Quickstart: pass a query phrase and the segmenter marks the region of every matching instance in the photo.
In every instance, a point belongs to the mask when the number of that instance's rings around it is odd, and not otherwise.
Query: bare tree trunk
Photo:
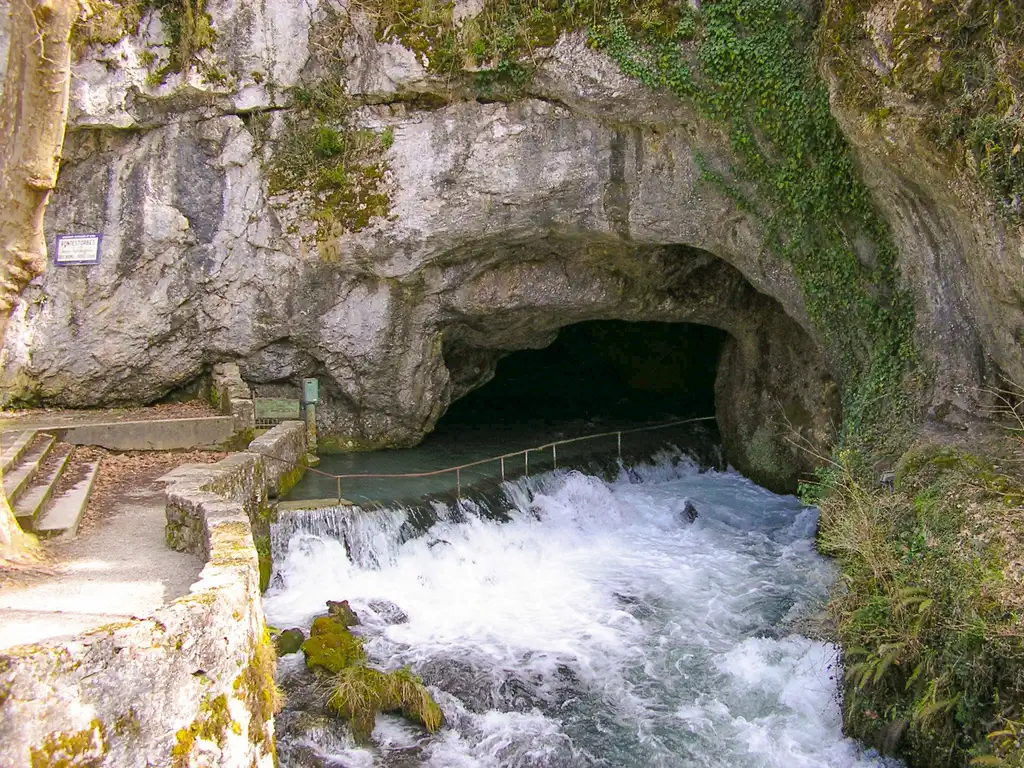
[[[45,268],[47,254],[43,225],[45,209],[56,182],[68,111],[71,51],[69,40],[72,27],[80,11],[79,0],[9,0],[10,28],[10,45],[2,100],[0,104],[0,342],[4,335],[11,308],[24,287]],[[0,482],[0,563],[31,557],[35,539],[20,530]]]

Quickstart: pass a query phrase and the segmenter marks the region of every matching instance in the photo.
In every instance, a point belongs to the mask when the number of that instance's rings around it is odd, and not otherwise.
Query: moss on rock
[[[347,601],[328,601],[327,603],[329,617],[341,625],[346,629],[360,624],[360,620]]]
[[[306,638],[304,632],[298,628],[291,628],[283,631],[278,634],[274,640],[275,648],[278,656],[289,655],[300,651]]]
[[[259,588],[261,593],[266,591],[269,586],[272,575],[273,565],[270,536],[268,535],[259,535],[254,537],[254,545],[258,556],[259,576]]]
[[[104,727],[101,721],[93,720],[90,728],[75,732],[60,732],[51,734],[40,746],[30,748],[30,768],[90,768],[101,765],[107,752],[106,740]]]
[[[346,622],[359,620],[346,601],[327,603],[335,615],[314,619],[309,638],[302,646],[308,668],[330,677],[330,687],[327,703],[330,710],[349,721],[353,736],[360,745],[369,743],[378,712],[398,712],[408,719],[434,732],[443,725],[443,713],[419,678],[407,669],[387,672],[368,666],[361,639],[348,631]]]
[[[332,674],[336,674],[346,667],[364,662],[366,657],[361,639],[350,632],[344,625],[332,618],[320,617],[315,619],[310,630],[310,637],[303,643],[301,648],[306,658],[306,664],[310,669],[323,671]]]
[[[215,697],[204,700],[200,707],[199,715],[188,727],[180,729],[176,734],[175,743],[171,750],[172,764],[175,768],[186,768],[190,763],[191,757],[197,741],[202,740],[212,742],[219,747],[223,747],[232,722],[227,696],[221,694]]]
[[[251,658],[243,672],[235,681],[233,686],[237,696],[244,702],[250,715],[248,733],[250,742],[261,747],[263,754],[274,753],[276,745],[268,733],[268,724],[283,705],[284,699],[275,679],[277,656],[268,630],[264,629],[257,641]]]

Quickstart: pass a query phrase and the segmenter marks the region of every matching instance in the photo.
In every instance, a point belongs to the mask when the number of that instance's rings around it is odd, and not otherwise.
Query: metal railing
[[[341,489],[341,480],[366,479],[401,479],[434,477],[454,472],[456,476],[456,493],[461,497],[461,475],[463,470],[494,462],[500,462],[501,481],[506,481],[506,460],[522,456],[524,461],[524,476],[529,476],[529,453],[545,453],[550,450],[555,469],[558,465],[558,446],[615,436],[617,440],[617,456],[622,459],[622,436],[637,433],[665,429],[686,424],[715,420],[715,416],[707,416],[674,421],[624,430],[616,430],[560,440],[458,465],[423,472],[401,473],[352,473],[338,474],[330,473],[290,460],[258,452],[259,456],[295,466],[304,466],[306,471],[334,479],[336,484],[338,502],[344,502]]]

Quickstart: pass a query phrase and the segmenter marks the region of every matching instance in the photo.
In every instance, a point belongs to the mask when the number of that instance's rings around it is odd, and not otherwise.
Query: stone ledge
[[[148,766],[274,766],[273,659],[260,598],[258,558],[249,514],[267,498],[267,479],[281,480],[257,453],[241,453],[207,467],[199,466],[171,475],[167,492],[168,526],[174,513],[186,522],[190,544],[208,560],[191,592],[158,610],[152,617],[107,625],[69,640],[15,647],[0,654],[0,765],[16,767],[33,765]],[[299,461],[305,455],[304,426],[297,422],[278,426],[262,438],[256,449]]]
[[[48,428],[45,430],[56,435],[61,441],[74,445],[92,445],[116,451],[154,450],[215,449],[230,443],[235,433],[235,418],[231,416],[208,417],[127,422],[115,422]]]

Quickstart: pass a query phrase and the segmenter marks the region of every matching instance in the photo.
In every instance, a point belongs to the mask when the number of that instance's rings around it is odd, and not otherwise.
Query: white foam
[[[390,667],[408,663],[436,684],[449,726],[424,742],[420,762],[436,766],[593,765],[835,766],[845,768],[885,764],[842,737],[832,647],[794,635],[780,640],[754,636],[822,599],[834,574],[810,544],[817,514],[791,497],[776,496],[733,473],[699,473],[693,464],[665,455],[656,463],[622,472],[613,484],[576,472],[557,472],[509,485],[506,522],[500,523],[468,513],[460,524],[450,511],[423,536],[400,543],[393,514],[377,533],[367,522],[359,534],[377,567],[353,566],[339,541],[295,533],[278,568],[279,583],[264,599],[268,617],[276,626],[306,625],[328,599],[345,599],[371,620],[364,629],[371,658]],[[385,627],[367,607],[380,598],[398,605],[409,620]],[[700,516],[690,525],[680,513],[683,498],[694,501]],[[378,752],[403,748],[394,733],[383,731]]]

